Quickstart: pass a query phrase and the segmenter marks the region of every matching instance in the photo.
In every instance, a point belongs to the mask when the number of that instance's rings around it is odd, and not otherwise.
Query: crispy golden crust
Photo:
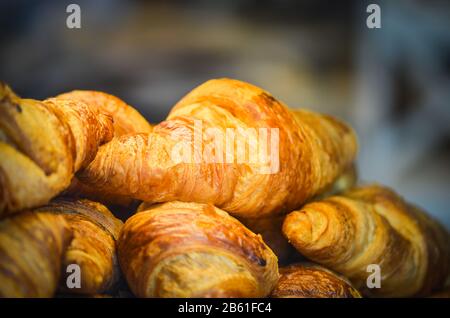
[[[70,100],[80,101],[97,108],[102,112],[109,115],[113,118],[114,134],[117,137],[125,134],[136,133],[151,133],[152,127],[142,115],[137,110],[130,106],[120,99],[112,95],[101,92],[91,91],[76,90],[74,91],[58,95],[58,98]],[[129,206],[133,203],[133,199],[129,196],[112,195],[104,191],[100,191],[96,188],[82,183],[76,178],[74,178],[69,188],[65,191],[65,195],[75,197],[86,198],[106,204],[113,204],[123,206]]]
[[[364,293],[370,296],[400,297],[405,296],[422,296],[442,287],[449,273],[450,259],[448,244],[449,236],[445,229],[416,208],[407,203],[391,190],[377,185],[356,188],[344,194],[308,204],[300,210],[289,213],[283,225],[283,231],[292,244],[306,257],[346,276]],[[381,270],[381,288],[367,289],[366,282],[369,274],[366,267],[371,264],[378,264]]]
[[[94,157],[99,146],[113,137],[112,119],[95,108],[81,102],[53,98],[42,101],[18,98],[5,84],[0,82],[0,216],[23,209],[45,204],[53,197],[69,186],[71,180],[75,172],[85,167]]]
[[[301,110],[291,111],[283,104],[262,89],[240,81],[228,79],[219,79],[206,82],[189,93],[174,107],[165,121],[154,127],[153,133],[121,136],[101,148],[96,158],[80,176],[83,182],[88,183],[108,193],[126,195],[148,202],[163,202],[175,200],[211,203],[239,217],[253,218],[288,212],[329,186],[354,159],[357,146],[354,132],[346,125],[330,117]],[[232,163],[213,163],[215,159],[226,158],[225,150],[203,151],[201,163],[173,162],[172,152],[184,141],[196,155],[203,149],[215,148],[213,141],[203,140],[203,147],[196,147],[197,143],[191,141],[196,122],[201,121],[204,133],[207,128],[220,128],[224,134],[225,128],[233,128],[241,138],[238,128],[242,129],[277,128],[279,133],[279,155],[280,171],[270,174],[260,173],[267,164],[255,162],[238,163],[236,154]],[[245,150],[246,159],[251,156],[248,146]],[[269,165],[276,167],[275,160],[270,160]],[[276,133],[269,131],[270,136]]]
[[[270,297],[281,298],[361,298],[360,294],[351,284],[347,279],[321,266],[309,263],[298,263],[280,269],[280,278]]]
[[[58,285],[63,255],[72,238],[69,226],[62,217],[46,213],[24,212],[0,221],[0,297],[52,297]]]
[[[253,233],[224,211],[207,204],[176,202],[170,202],[159,205],[155,205],[144,211],[139,212],[127,220],[121,233],[118,245],[120,265],[131,289],[137,297],[262,297],[268,295],[278,280],[277,258],[269,248],[265,245],[260,236]]]
[[[70,100],[81,101],[93,107],[97,107],[100,111],[112,117],[114,122],[114,135],[119,136],[131,133],[148,133],[152,131],[151,124],[134,108],[115,96],[105,93],[96,91],[80,90],[75,90],[70,92],[58,95],[57,98]]]
[[[63,277],[61,280],[60,290],[67,293],[90,294],[100,294],[112,291],[119,279],[120,273],[116,253],[116,240],[123,224],[120,220],[116,219],[106,207],[98,203],[87,200],[61,199],[57,199],[52,201],[49,205],[38,209],[39,211],[59,214],[63,216],[70,226],[73,235],[73,239],[66,252],[62,267]],[[67,276],[71,274],[66,272],[66,268],[71,264],[76,264],[80,266],[81,276],[81,288],[68,289],[66,284]]]

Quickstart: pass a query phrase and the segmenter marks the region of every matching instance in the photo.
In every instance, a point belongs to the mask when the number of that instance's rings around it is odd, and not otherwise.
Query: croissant
[[[54,98],[41,101],[18,98],[6,84],[0,83],[0,216],[24,209],[46,204],[49,200],[68,187],[75,172],[85,167],[94,157],[99,146],[113,137],[113,129],[111,117],[80,101],[76,101]]]
[[[308,258],[348,277],[360,291],[370,296],[391,297],[423,296],[442,287],[449,274],[450,259],[449,236],[444,228],[416,207],[406,202],[397,194],[388,188],[376,185],[369,185],[351,190],[342,195],[332,197],[305,205],[302,209],[288,214],[283,225],[283,232],[296,249]],[[379,266],[380,285],[368,286],[369,275],[376,274],[376,266]]]
[[[118,243],[119,260],[122,270],[130,288],[137,297],[263,297],[269,294],[278,280],[278,271],[277,258],[258,235],[254,234],[225,212],[209,204],[192,203],[175,201],[151,206],[147,210],[137,213],[127,220],[122,229]]]
[[[321,266],[310,263],[300,263],[291,265],[286,267],[280,268],[280,278],[276,286],[272,292],[271,297],[280,298],[361,298],[360,294],[347,279]]]
[[[116,244],[122,224],[120,220],[116,219],[106,207],[98,203],[87,200],[77,200],[71,199],[60,198],[53,200],[48,206],[40,207],[37,211],[62,215],[68,223],[73,234],[73,239],[65,254],[62,267],[64,275],[60,284],[60,290],[67,293],[87,294],[91,295],[100,294],[111,292],[119,280],[120,274],[116,253]],[[72,264],[76,264],[80,267],[81,279],[80,288],[68,288],[67,283],[67,279],[71,272],[67,272],[67,267]]]
[[[79,176],[82,181],[94,186],[99,190],[113,194],[128,195],[147,202],[187,201],[210,203],[239,217],[253,218],[289,212],[329,186],[354,159],[356,152],[356,138],[352,129],[334,118],[303,110],[292,111],[262,89],[240,81],[228,79],[210,80],[199,86],[182,99],[171,111],[167,120],[154,127],[152,133],[127,135],[116,138],[101,148],[95,159]]]
[[[75,90],[74,91],[58,95],[57,98],[84,102],[89,105],[97,108],[102,112],[109,115],[113,118],[114,136],[116,137],[131,133],[151,133],[152,127],[142,115],[137,110],[130,106],[120,99],[114,96],[102,92],[92,91]],[[116,205],[129,207],[133,201],[129,196],[124,196],[112,195],[107,192],[100,191],[95,187],[90,186],[79,181],[78,178],[74,178],[69,188],[65,191],[64,195],[74,197],[86,198],[109,205]]]
[[[68,225],[62,217],[46,213],[40,213],[27,211],[10,217],[0,221],[0,297],[52,297],[58,286],[63,255],[72,238]]]

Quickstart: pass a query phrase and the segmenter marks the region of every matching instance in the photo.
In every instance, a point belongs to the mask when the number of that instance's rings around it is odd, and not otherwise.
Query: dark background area
[[[0,79],[8,83],[20,96],[41,99],[74,89],[94,89],[117,95],[140,110],[149,121],[156,123],[163,120],[174,103],[195,86],[211,78],[230,77],[247,81],[263,87],[292,107],[304,107],[335,115],[350,122],[357,129],[360,145],[358,165],[362,181],[377,181],[393,187],[408,199],[424,207],[450,227],[450,1],[297,1],[293,0],[199,1],[141,1],[97,0],[93,1],[3,0],[0,4]],[[381,8],[382,29],[366,28],[366,8],[369,3],[378,3]],[[71,2],[81,6],[81,29],[68,29],[66,8]]]

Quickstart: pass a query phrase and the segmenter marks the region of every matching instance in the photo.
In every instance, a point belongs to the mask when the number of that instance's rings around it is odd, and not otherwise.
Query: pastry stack
[[[91,91],[74,91],[41,101],[19,98],[6,84],[0,84],[0,297],[102,296],[169,297],[425,297],[446,289],[450,270],[449,234],[444,228],[419,208],[401,198],[395,191],[379,184],[358,184],[355,166],[357,151],[356,134],[349,125],[333,117],[302,109],[291,109],[262,89],[247,83],[230,79],[215,79],[198,86],[179,101],[171,110],[166,120],[152,126],[131,106],[109,94]],[[260,149],[250,142],[246,147],[218,143],[212,132],[241,138],[244,131],[265,132],[270,150],[277,150],[265,162],[249,160]]]

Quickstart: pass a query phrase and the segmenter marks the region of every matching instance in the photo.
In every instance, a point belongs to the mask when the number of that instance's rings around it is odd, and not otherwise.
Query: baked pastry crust
[[[133,133],[149,133],[153,130],[151,124],[134,108],[115,96],[105,93],[96,91],[80,90],[75,90],[70,92],[58,95],[57,98],[82,102],[98,109],[99,111],[108,115],[113,119],[114,135],[116,137]],[[100,191],[94,186],[90,186],[81,182],[75,177],[72,181],[69,187],[64,193],[65,196],[84,198],[90,199],[94,201],[109,205],[115,205],[129,207],[133,204],[133,199],[129,196],[112,195],[108,192]]]
[[[62,269],[63,275],[60,284],[60,291],[66,293],[88,294],[91,295],[112,292],[119,280],[120,274],[116,251],[116,243],[123,223],[112,215],[112,214],[106,207],[99,203],[87,200],[82,200],[63,198],[54,199],[49,205],[37,209],[37,211],[61,215],[69,225],[73,235],[73,239],[68,247],[63,259]],[[81,284],[80,288],[68,288],[66,284],[67,277],[71,274],[66,272],[67,267],[72,264],[76,264],[80,267],[81,279]]]
[[[299,263],[280,268],[280,278],[275,288],[272,292],[271,297],[280,298],[362,298],[360,294],[347,279],[319,265],[311,263]]]
[[[68,187],[75,173],[86,166],[94,157],[100,145],[110,140],[113,136],[113,125],[111,117],[83,102],[57,98],[52,98],[41,101],[29,99],[22,99],[15,95],[9,87],[0,82],[0,216],[45,204],[51,199]]]
[[[27,297],[52,297],[57,289],[60,276],[62,262],[66,249],[73,238],[69,226],[63,217],[47,213],[29,211],[14,215],[0,221],[0,297],[16,298]]]
[[[126,221],[121,233],[118,245],[120,264],[129,286],[137,297],[263,297],[269,295],[278,280],[278,271],[277,258],[258,235],[254,234],[225,212],[211,205],[205,204],[181,202],[170,202],[149,207],[147,210],[139,212]]]

